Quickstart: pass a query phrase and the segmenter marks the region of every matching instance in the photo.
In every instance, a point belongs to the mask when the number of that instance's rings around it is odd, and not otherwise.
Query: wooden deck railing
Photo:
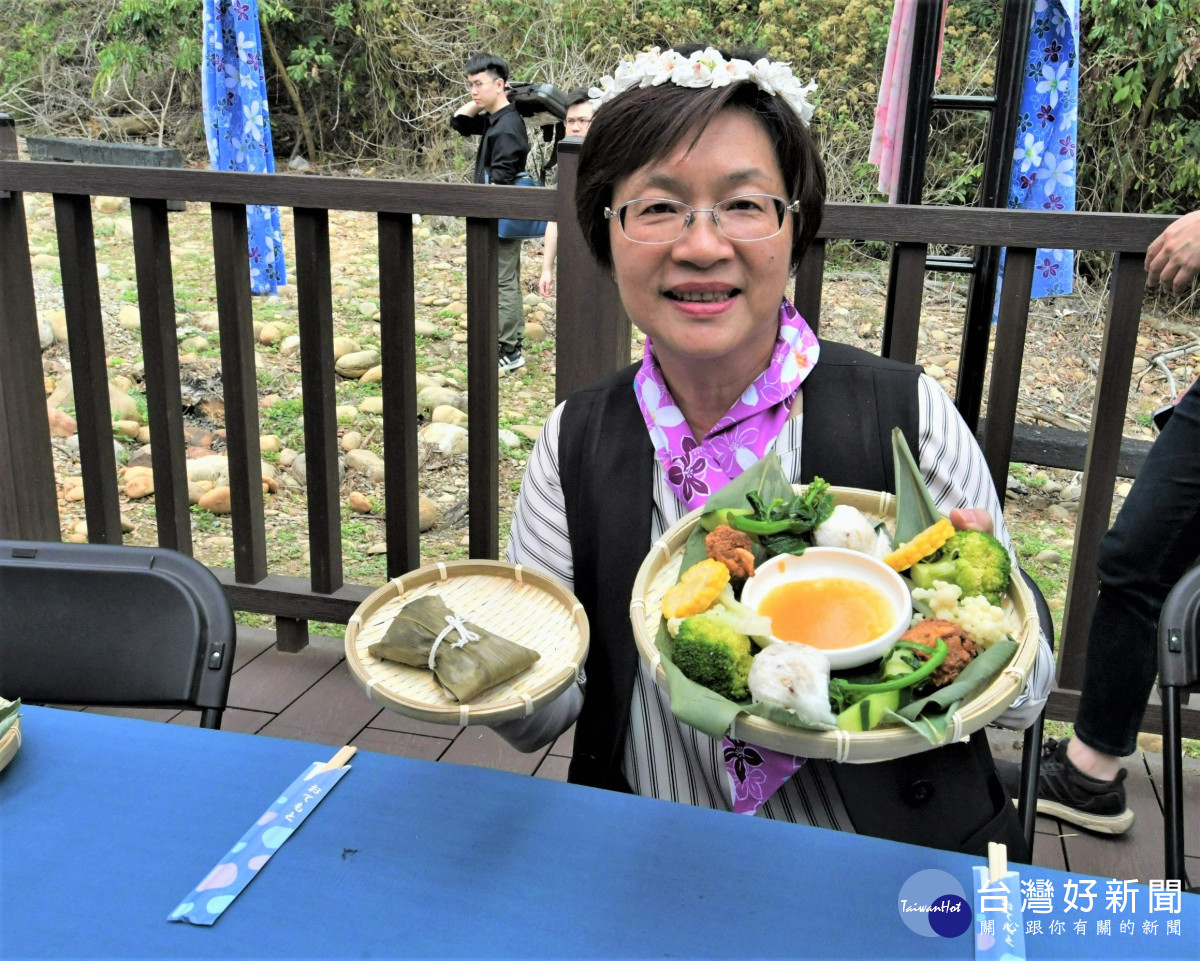
[[[183,200],[210,205],[231,486],[234,557],[232,569],[215,569],[236,609],[276,616],[281,646],[294,649],[306,643],[308,620],[345,622],[372,587],[343,580],[338,492],[329,211],[369,211],[377,215],[388,576],[398,575],[419,565],[413,213],[465,218],[468,330],[469,554],[493,559],[499,552],[497,313],[495,220],[502,217],[557,220],[560,226],[556,351],[557,399],[629,361],[630,332],[611,281],[587,255],[570,207],[579,143],[568,139],[560,149],[559,190],[54,164],[0,159],[0,402],[0,538],[59,539],[60,533],[22,192],[53,194],[89,540],[119,544],[121,531],[90,198],[98,195],[130,197],[154,479],[159,544],[191,552],[167,200]],[[830,204],[819,240],[797,273],[795,301],[803,314],[819,325],[825,240],[848,239],[903,244],[890,326],[889,355],[908,362],[916,359],[927,243],[1009,247],[981,439],[998,490],[1004,491],[1010,460],[1082,470],[1084,477],[1059,657],[1061,688],[1050,714],[1072,718],[1090,615],[1095,602],[1097,545],[1108,525],[1116,476],[1132,476],[1148,445],[1121,437],[1144,289],[1143,252],[1171,218],[1151,216]],[[262,496],[249,274],[245,248],[245,204],[273,204],[293,208],[307,486],[310,578],[285,577],[268,570]],[[1015,423],[1035,250],[1040,246],[1111,252],[1114,260],[1090,433],[1047,431]],[[958,383],[983,385],[987,333],[981,355],[977,332],[964,347]],[[0,125],[0,157],[15,155],[15,136]],[[979,397],[955,398],[970,423],[976,417]],[[1188,731],[1200,732],[1192,711]]]

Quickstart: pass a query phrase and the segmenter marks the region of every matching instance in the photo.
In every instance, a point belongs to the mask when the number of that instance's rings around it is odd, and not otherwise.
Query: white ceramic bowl
[[[744,583],[741,598],[742,602],[756,611],[771,590],[785,583],[829,577],[844,578],[861,581],[882,593],[894,610],[894,622],[888,631],[865,643],[849,648],[823,650],[834,670],[861,666],[879,658],[908,628],[912,617],[911,597],[902,577],[881,561],[869,555],[841,548],[811,547],[801,555],[778,555],[761,564],[754,575]]]

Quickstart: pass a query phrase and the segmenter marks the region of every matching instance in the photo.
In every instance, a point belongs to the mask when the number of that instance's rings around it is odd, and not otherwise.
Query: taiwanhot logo
[[[972,911],[962,886],[951,874],[937,869],[925,869],[914,874],[902,885],[898,899],[898,910],[905,925],[916,934],[926,937],[956,938],[971,929]]]

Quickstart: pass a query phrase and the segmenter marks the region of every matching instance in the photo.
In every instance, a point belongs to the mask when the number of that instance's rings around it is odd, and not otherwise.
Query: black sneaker
[[[507,353],[501,346],[499,356],[499,372],[515,370],[525,366],[525,360],[519,347]]]
[[[1123,834],[1134,822],[1134,812],[1127,807],[1124,782],[1127,772],[1122,768],[1113,780],[1096,779],[1081,772],[1067,757],[1067,740],[1059,741],[1050,738],[1043,747],[1043,756],[1040,763],[1037,810],[1039,814],[1056,818],[1098,833]]]

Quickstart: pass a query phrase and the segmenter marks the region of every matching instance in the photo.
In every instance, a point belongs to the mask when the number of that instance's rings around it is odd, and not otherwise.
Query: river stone
[[[50,325],[56,340],[61,343],[67,343],[68,338],[65,309],[58,308],[48,311],[45,316],[47,321]]]
[[[187,477],[189,481],[207,481],[215,484],[228,482],[228,457],[220,454],[210,454],[206,456],[187,460],[186,465]]]
[[[119,419],[134,421],[140,425],[143,421],[143,417],[135,400],[115,385],[109,383],[109,398],[112,414]]]
[[[417,319],[414,325],[415,335],[422,337],[436,337],[440,334],[437,326],[428,320]]]
[[[126,466],[129,468],[138,467],[148,467],[152,465],[151,445],[146,444],[133,452],[130,456]]]
[[[44,316],[38,315],[39,342],[41,351],[45,351],[55,343],[55,334],[53,328]]]
[[[348,337],[335,337],[333,341],[333,352],[335,360],[352,353],[359,352],[361,348],[356,340]]]
[[[539,323],[531,321],[526,323],[524,333],[524,337],[527,342],[541,342],[547,340],[547,333],[544,327]]]
[[[136,330],[140,328],[141,324],[140,310],[136,305],[128,304],[124,304],[120,309],[118,313],[118,324],[123,328],[127,330]]]
[[[455,407],[447,405],[439,405],[432,410],[431,418],[434,423],[444,423],[466,428],[468,425],[468,417],[467,413]]]
[[[376,415],[382,414],[383,410],[383,397],[367,397],[360,402],[357,409],[362,413]]]
[[[540,436],[543,428],[539,425],[513,424],[512,430],[532,441],[536,441]]]
[[[280,355],[284,357],[289,357],[295,354],[299,351],[301,341],[299,335],[292,334],[283,339],[280,345],[279,350]]]
[[[216,487],[202,495],[198,502],[198,506],[214,514],[229,514],[231,510],[231,489],[227,486]]]
[[[383,370],[382,365],[376,365],[365,372],[360,379],[360,383],[373,383],[382,381]]]
[[[423,533],[429,530],[435,525],[437,518],[437,508],[433,501],[424,495],[419,495],[418,500],[418,509],[419,531]]]
[[[443,381],[435,376],[422,372],[418,372],[415,379],[416,383],[416,389],[418,393],[427,388],[432,387],[439,387],[443,386]]]
[[[138,499],[154,494],[154,481],[152,469],[144,467],[126,468],[124,492],[128,499]]]
[[[278,324],[272,323],[266,323],[258,334],[258,342],[263,345],[271,345],[279,342],[284,337],[284,332]]]
[[[77,424],[75,419],[65,412],[56,408],[49,408],[48,413],[51,437],[58,437],[63,438],[73,436],[77,431]]]
[[[339,443],[343,450],[348,452],[356,450],[362,446],[363,436],[360,432],[354,431],[347,431],[340,439]]]
[[[465,411],[467,406],[467,398],[457,391],[440,386],[435,388],[426,388],[420,391],[417,396],[418,413],[431,413],[434,408],[441,406],[450,406]]]
[[[468,453],[468,432],[463,428],[448,424],[440,423],[431,423],[422,428],[418,433],[418,440],[423,443],[435,448],[444,454],[453,455],[464,454]]]
[[[381,359],[378,351],[372,350],[362,350],[341,355],[335,363],[335,369],[337,373],[345,377],[355,379],[359,378],[369,369],[380,364]]]
[[[511,430],[502,428],[498,432],[498,438],[500,445],[507,449],[519,449],[521,446],[520,436]]]
[[[346,452],[346,465],[348,469],[357,471],[369,476],[373,471],[377,471],[380,478],[382,478],[384,463],[383,459],[372,451],[361,449]]]

